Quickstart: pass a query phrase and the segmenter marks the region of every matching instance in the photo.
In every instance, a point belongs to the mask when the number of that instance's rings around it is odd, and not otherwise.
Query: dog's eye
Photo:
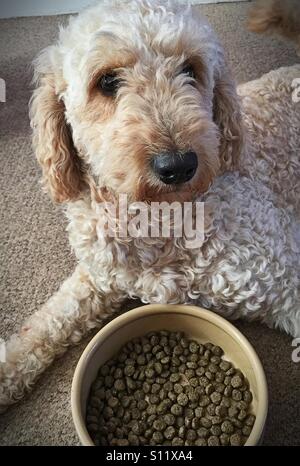
[[[102,75],[98,82],[98,87],[101,92],[106,96],[115,96],[119,87],[120,87],[120,80],[117,76],[117,75],[113,73],[109,73],[109,74]]]
[[[192,79],[196,79],[195,73],[194,69],[192,65],[187,65],[183,68],[182,73],[183,74],[184,74],[191,78]]]

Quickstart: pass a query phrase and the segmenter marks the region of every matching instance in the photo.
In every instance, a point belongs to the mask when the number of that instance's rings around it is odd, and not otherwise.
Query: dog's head
[[[57,44],[45,50],[36,61],[36,76],[38,84],[31,102],[31,119],[34,132],[34,146],[43,171],[44,180],[54,199],[59,202],[77,199],[86,189],[107,191],[114,194],[127,193],[132,200],[163,200],[167,199],[190,200],[197,193],[206,191],[212,180],[218,174],[236,166],[242,145],[243,135],[240,111],[234,83],[225,62],[223,50],[209,26],[191,9],[166,0],[134,0],[130,1],[107,1],[79,15],[61,33]]]

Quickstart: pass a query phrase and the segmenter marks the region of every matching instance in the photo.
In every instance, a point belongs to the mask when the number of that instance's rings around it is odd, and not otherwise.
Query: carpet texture
[[[67,16],[54,17],[23,18],[0,21],[0,76],[7,82],[7,103],[0,103],[0,278],[0,337],[6,338],[17,329],[21,321],[41,306],[53,293],[74,267],[74,262],[65,231],[66,224],[60,208],[53,205],[41,191],[39,182],[40,172],[31,149],[30,132],[28,117],[28,102],[31,90],[31,74],[30,63],[39,50],[52,43],[57,35],[58,24],[66,22]],[[31,394],[0,417],[0,445],[78,445],[78,440],[72,424],[70,405],[70,389],[74,369],[81,353],[89,340],[90,335],[81,345],[70,350],[43,375]],[[291,338],[256,323],[250,325],[239,321],[237,325],[255,347],[263,363],[269,384],[270,406],[264,441],[265,445],[300,445],[300,365],[292,362]],[[230,4],[198,6],[208,18],[218,33],[225,46],[238,82],[256,78],[274,68],[293,64],[298,60],[292,48],[271,38],[261,38],[247,32],[244,25],[248,3]]]

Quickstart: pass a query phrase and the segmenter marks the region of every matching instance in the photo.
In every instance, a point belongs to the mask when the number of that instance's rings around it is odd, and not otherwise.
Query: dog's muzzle
[[[189,151],[184,153],[164,153],[154,156],[151,162],[151,167],[156,176],[165,184],[169,185],[172,184],[181,184],[186,182],[192,179],[196,172],[198,165],[198,161],[196,153],[192,151]]]

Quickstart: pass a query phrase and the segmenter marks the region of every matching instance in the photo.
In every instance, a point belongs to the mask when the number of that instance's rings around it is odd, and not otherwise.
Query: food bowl
[[[258,356],[249,342],[233,325],[215,313],[195,306],[181,305],[146,305],[127,312],[115,319],[100,330],[93,338],[84,351],[77,365],[72,383],[71,398],[72,415],[76,430],[82,445],[89,446],[94,444],[87,430],[85,421],[87,401],[92,383],[96,377],[99,368],[116,354],[125,343],[136,337],[140,337],[151,331],[163,330],[176,331],[183,331],[188,337],[196,340],[200,343],[211,342],[222,347],[225,359],[233,363],[236,368],[240,369],[248,379],[253,396],[252,406],[256,419],[251,434],[244,445],[251,446],[261,444],[268,410],[268,399],[266,378]]]

